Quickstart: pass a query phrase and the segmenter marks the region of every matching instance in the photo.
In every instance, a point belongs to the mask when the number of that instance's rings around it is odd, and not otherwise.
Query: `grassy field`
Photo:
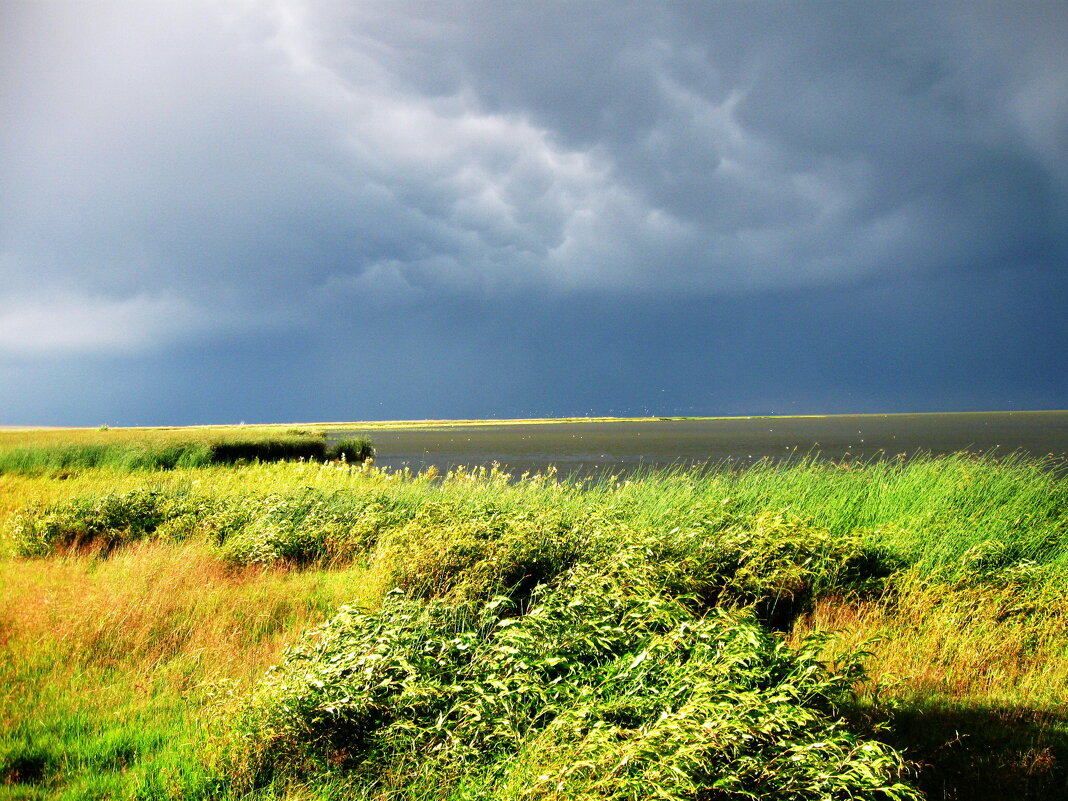
[[[542,473],[517,480],[492,469],[415,476],[340,459],[161,466],[122,462],[0,471],[0,683],[0,799],[91,798],[421,799],[1068,798],[1068,482],[1037,461],[950,457],[839,466],[815,461],[734,471],[677,472],[577,481]],[[8,451],[65,447],[69,434],[6,434]],[[86,446],[115,434],[142,444],[156,434],[83,432]],[[195,437],[247,439],[247,432],[206,429]]]

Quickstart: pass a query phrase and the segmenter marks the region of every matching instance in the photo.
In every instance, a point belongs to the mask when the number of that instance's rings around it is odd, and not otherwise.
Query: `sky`
[[[1068,405],[1068,2],[739,2],[299,0],[5,0],[0,5],[0,425],[137,425],[596,415],[721,415],[1044,409]]]

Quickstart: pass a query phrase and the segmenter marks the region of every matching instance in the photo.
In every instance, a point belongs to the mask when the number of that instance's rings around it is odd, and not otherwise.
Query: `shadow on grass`
[[[33,784],[40,782],[51,769],[56,760],[51,753],[44,749],[28,746],[23,749],[8,749],[8,753],[0,754],[0,785]]]
[[[879,738],[901,750],[918,772],[915,783],[930,801],[1009,801],[1068,799],[1068,712],[1041,711],[1019,707],[950,707],[933,705],[921,708],[901,708],[892,711],[890,729],[879,733]]]

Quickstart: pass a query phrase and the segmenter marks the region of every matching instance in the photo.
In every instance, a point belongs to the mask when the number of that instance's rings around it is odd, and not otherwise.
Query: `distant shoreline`
[[[728,420],[867,418],[959,416],[967,415],[1066,414],[1068,409],[1029,409],[1023,410],[966,411],[962,412],[897,412],[875,413],[734,415],[708,416],[580,417],[538,418],[468,418],[456,419],[442,418],[358,421],[252,423],[223,423],[176,425],[134,426],[108,425],[109,428],[129,430],[155,430],[241,428],[272,428],[305,427],[320,429],[365,428],[396,428],[445,427],[595,423],[637,423]],[[92,430],[100,426],[12,425],[0,425],[0,431],[65,430]]]

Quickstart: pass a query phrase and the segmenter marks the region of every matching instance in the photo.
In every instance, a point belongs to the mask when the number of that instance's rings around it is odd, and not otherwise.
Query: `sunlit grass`
[[[362,570],[299,572],[252,568],[234,571],[198,543],[138,543],[105,560],[89,555],[0,563],[0,683],[5,689],[0,702],[0,784],[18,781],[25,795],[0,787],[0,797],[71,798],[132,797],[135,791],[166,782],[198,794],[203,777],[198,766],[215,723],[210,714],[212,699],[251,685],[278,656],[291,636],[331,614],[341,603],[375,603],[378,589],[367,584]]]
[[[1051,798],[1068,775],[1068,605],[1068,481],[1039,461],[955,456],[864,464],[762,464],[740,471],[681,471],[595,480],[560,480],[552,473],[520,479],[489,469],[420,476],[342,462],[264,463],[129,473],[107,469],[78,469],[63,477],[0,474],[0,536],[7,556],[0,565],[0,680],[9,691],[0,702],[0,798],[217,797],[238,787],[217,772],[229,749],[217,723],[234,699],[247,699],[266,668],[282,660],[282,649],[347,602],[374,611],[387,589],[400,585],[416,603],[476,604],[495,594],[506,594],[521,612],[537,602],[535,585],[556,586],[574,570],[611,571],[622,555],[640,555],[641,575],[668,598],[688,598],[699,616],[712,608],[782,630],[772,636],[800,648],[808,634],[835,631],[822,656],[846,662],[865,649],[869,679],[857,685],[852,719],[860,732],[873,722],[890,721],[884,736],[914,761],[921,786],[974,798]],[[374,767],[377,785],[358,788],[335,771],[296,781],[284,771],[255,791],[262,797],[486,798],[494,781],[503,797],[526,797],[483,763],[426,775],[402,760]],[[109,553],[94,536],[52,541],[48,558],[13,559],[29,521],[83,521],[88,510],[148,492],[166,500],[194,498],[205,501],[175,525],[128,530]],[[537,777],[564,768],[531,740],[516,758]],[[575,743],[541,741],[566,756]],[[621,639],[621,667],[637,658]],[[614,754],[606,740],[594,752],[607,761]],[[631,603],[633,580],[626,579],[621,603]]]

